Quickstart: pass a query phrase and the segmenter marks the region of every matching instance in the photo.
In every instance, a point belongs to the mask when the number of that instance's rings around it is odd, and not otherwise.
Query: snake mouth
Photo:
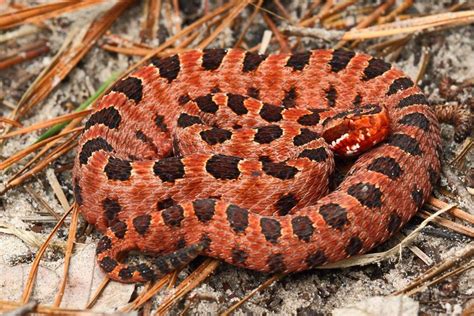
[[[348,157],[356,156],[369,149],[386,139],[389,133],[389,120],[388,113],[384,107],[376,105],[368,105],[351,111],[341,112],[325,122],[324,127],[323,136],[332,151],[338,155]]]

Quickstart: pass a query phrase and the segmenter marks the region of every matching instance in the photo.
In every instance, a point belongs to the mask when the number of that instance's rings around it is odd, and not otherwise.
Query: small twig
[[[459,274],[468,270],[474,268],[474,262],[471,262],[471,263],[465,266],[461,266],[453,270],[452,271],[438,277],[420,287],[412,289],[412,290],[405,293],[404,294],[408,296],[410,296],[432,285],[436,284],[445,279],[452,276]]]
[[[469,138],[465,140],[465,141],[462,145],[462,146],[461,150],[457,153],[455,158],[451,161],[451,164],[458,166],[460,165],[462,161],[470,150],[474,147],[474,143],[473,139]]]
[[[430,58],[430,54],[429,50],[425,47],[423,47],[422,51],[423,51],[420,63],[421,65],[419,68],[419,70],[415,80],[415,85],[418,85],[420,81],[424,76],[426,72],[427,66],[429,62]]]

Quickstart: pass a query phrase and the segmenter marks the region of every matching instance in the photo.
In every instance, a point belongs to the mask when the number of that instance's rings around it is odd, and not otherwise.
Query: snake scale
[[[238,266],[266,272],[294,272],[304,270],[366,252],[389,238],[412,217],[429,196],[439,176],[440,164],[438,152],[440,148],[439,124],[420,89],[402,72],[383,60],[359,53],[343,50],[317,50],[292,54],[265,55],[233,49],[192,50],[170,57],[152,58],[149,63],[115,84],[101,100],[87,122],[80,140],[73,173],[75,198],[85,219],[105,235],[96,246],[99,265],[111,278],[123,282],[143,282],[155,279],[186,264],[199,255],[214,257]],[[337,156],[357,156],[355,162],[336,189],[329,193]],[[151,255],[147,262],[127,263],[122,260],[132,249]]]

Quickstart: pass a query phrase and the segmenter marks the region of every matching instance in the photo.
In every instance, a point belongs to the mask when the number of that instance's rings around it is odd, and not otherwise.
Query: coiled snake
[[[150,63],[119,82],[99,102],[96,110],[87,121],[74,165],[74,194],[83,216],[105,234],[98,244],[97,253],[100,266],[111,278],[124,282],[141,282],[154,279],[187,263],[200,254],[221,259],[234,265],[267,272],[293,272],[303,270],[365,252],[387,239],[411,218],[429,196],[439,174],[440,164],[437,152],[440,146],[439,125],[424,95],[404,73],[380,59],[344,50],[318,50],[294,54],[264,55],[233,49],[213,49],[201,51],[196,50],[164,58],[153,58]],[[359,156],[343,181],[334,191],[327,193],[334,169],[334,156]],[[122,263],[123,256],[133,249],[155,255],[146,263],[130,264]]]

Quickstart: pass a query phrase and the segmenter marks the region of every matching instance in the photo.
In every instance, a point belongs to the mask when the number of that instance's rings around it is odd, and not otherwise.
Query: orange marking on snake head
[[[366,105],[352,110],[341,112],[328,119],[323,123],[324,127],[323,136],[333,152],[341,156],[356,156],[372,147],[386,138],[389,133],[389,119],[387,110],[383,106],[377,105]]]

